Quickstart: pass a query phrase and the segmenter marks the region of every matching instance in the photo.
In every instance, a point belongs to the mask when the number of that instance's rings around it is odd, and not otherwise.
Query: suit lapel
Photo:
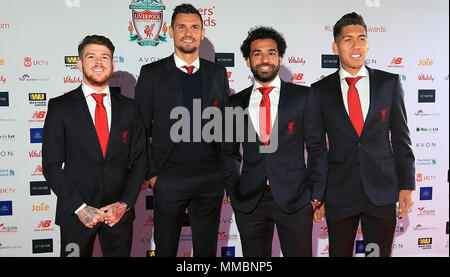
[[[278,121],[280,118],[279,114],[281,113],[282,114],[287,110],[289,110],[285,108],[289,106],[289,95],[288,88],[283,80],[281,80],[281,84],[280,91],[278,106],[277,112],[275,120],[275,126],[278,122]]]
[[[103,160],[103,155],[97,133],[95,127],[94,120],[91,116],[89,109],[87,105],[86,99],[82,90],[80,85],[74,93],[74,98],[78,101],[78,105],[75,105],[74,108],[75,109],[79,119],[78,123],[82,132],[98,154],[99,158]]]
[[[213,76],[211,76],[212,70],[208,70],[206,63],[201,58],[200,61],[200,66],[199,70],[201,82],[202,96],[202,109],[208,106],[209,101],[210,93],[214,93],[214,91],[207,85],[212,83],[211,80],[213,80]]]
[[[108,159],[108,158],[111,154],[112,145],[114,141],[114,135],[117,131],[121,131],[117,128],[119,128],[119,122],[120,118],[121,110],[120,100],[116,92],[111,90],[110,92],[111,104],[111,128],[109,131],[109,137],[106,154],[105,155],[105,160]]]
[[[166,68],[167,68],[167,76],[163,76],[167,78],[167,83],[169,87],[168,91],[163,91],[163,93],[168,93],[169,95],[170,96],[166,99],[174,99],[173,107],[183,106],[183,100],[182,89],[181,91],[179,76],[177,71],[178,69],[176,66],[173,54],[167,58]]]
[[[375,109],[377,101],[377,96],[378,86],[378,82],[375,81],[376,77],[373,70],[371,68],[367,67],[366,67],[368,71],[369,75],[369,80],[370,98],[369,109],[365,120],[363,129],[361,134],[361,138],[367,131],[365,133],[365,129],[367,129],[367,125],[370,124],[370,120],[375,116],[374,114],[376,109]]]
[[[244,131],[245,137],[244,141],[248,141],[249,136],[250,136],[249,132],[254,132],[252,133],[256,135],[254,136],[258,136],[255,128],[250,117],[249,110],[248,111],[250,99],[252,91],[253,85],[241,92],[243,95],[240,105],[244,111],[247,111],[247,115],[244,116]]]

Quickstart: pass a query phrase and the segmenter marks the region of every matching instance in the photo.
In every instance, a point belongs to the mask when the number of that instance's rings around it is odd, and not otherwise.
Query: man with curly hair
[[[319,196],[323,193],[320,187],[316,188],[308,183],[308,176],[305,166],[303,116],[309,92],[308,87],[291,84],[281,80],[278,74],[286,48],[286,43],[282,35],[271,27],[258,27],[251,30],[240,48],[255,79],[254,84],[229,98],[229,105],[235,112],[241,108],[245,132],[242,143],[243,157],[240,152],[241,142],[236,139],[231,143],[225,143],[226,171],[227,192],[234,210],[236,222],[240,234],[243,257],[271,257],[274,226],[276,226],[283,256],[298,257],[312,256],[312,232],[313,216]],[[259,139],[251,140],[251,132],[256,133]],[[240,168],[243,159],[242,174]]]

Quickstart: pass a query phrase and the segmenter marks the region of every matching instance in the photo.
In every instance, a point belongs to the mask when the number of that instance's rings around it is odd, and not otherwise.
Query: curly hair
[[[249,58],[250,54],[250,46],[253,41],[260,39],[272,39],[276,42],[279,56],[283,57],[287,47],[286,42],[282,34],[281,34],[271,27],[259,26],[261,27],[257,27],[250,29],[247,37],[242,44],[240,49],[245,59]]]

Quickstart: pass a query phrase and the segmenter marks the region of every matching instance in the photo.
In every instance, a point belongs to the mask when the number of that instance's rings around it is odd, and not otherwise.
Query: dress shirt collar
[[[84,94],[85,98],[86,98],[90,95],[94,93],[104,93],[108,96],[110,93],[109,85],[102,91],[101,92],[97,92],[97,91],[90,87],[83,81],[82,84],[82,90]]]
[[[362,67],[358,73],[354,76],[352,75],[340,66],[339,74],[340,78],[341,81],[348,77],[354,78],[360,76],[364,77],[368,77],[368,71],[366,67],[364,66]]]
[[[281,80],[279,76],[277,74],[276,78],[267,86],[269,87],[271,86],[276,88],[277,89],[281,89]],[[257,91],[259,92],[258,88],[263,86],[258,82],[256,81],[255,80],[252,92],[253,94],[256,90]]]
[[[176,53],[173,54],[176,66],[178,68],[185,72],[186,72],[186,69],[182,68],[182,67],[186,65],[186,66],[190,66],[191,65],[195,67],[194,72],[199,69],[200,65],[199,57],[196,58],[192,64],[189,64],[184,61],[176,55]]]

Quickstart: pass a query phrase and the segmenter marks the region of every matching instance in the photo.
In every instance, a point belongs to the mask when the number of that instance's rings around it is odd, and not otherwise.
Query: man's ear
[[[173,30],[172,26],[169,26],[169,35],[173,40]]]
[[[333,42],[332,45],[332,49],[334,54],[338,55],[339,54],[338,47],[336,42]]]
[[[83,72],[82,63],[81,56],[80,59],[77,60],[77,66],[80,72]]]

